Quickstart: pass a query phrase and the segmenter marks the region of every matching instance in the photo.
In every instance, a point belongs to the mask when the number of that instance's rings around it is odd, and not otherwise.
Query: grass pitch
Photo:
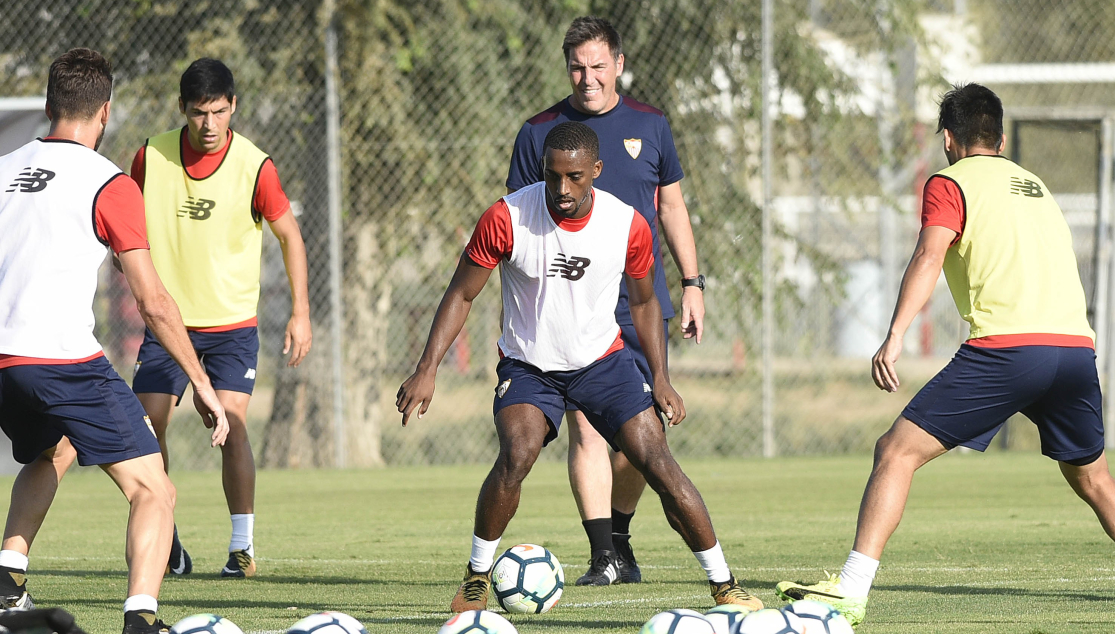
[[[433,633],[448,616],[446,610],[469,554],[472,509],[486,466],[396,468],[374,471],[272,471],[259,473],[256,536],[260,575],[251,580],[222,580],[216,574],[225,561],[229,525],[217,472],[174,473],[179,492],[177,518],[180,534],[194,561],[194,575],[165,581],[159,612],[168,623],[197,612],[216,612],[233,620],[246,632],[281,631],[305,615],[328,608],[347,612],[365,623],[370,633]],[[1054,463],[1034,454],[1009,452],[982,456],[949,454],[919,472],[904,521],[889,547],[860,633],[991,632],[1015,633],[1098,632],[1115,630],[1115,550],[1090,511],[1062,481]],[[781,606],[772,589],[780,579],[816,581],[825,569],[837,572],[851,544],[858,501],[870,467],[869,456],[681,461],[707,501],[729,561],[738,578],[770,606]],[[561,602],[551,614],[511,618],[521,633],[575,634],[636,633],[644,621],[661,609],[684,607],[706,610],[712,604],[703,574],[681,541],[667,526],[656,500],[649,494],[633,522],[634,545],[647,582],[639,585],[579,589],[571,584],[586,568],[587,546],[561,463],[540,463],[525,485],[522,505],[502,544],[507,547],[520,542],[541,543],[553,551],[566,567],[567,587]],[[106,476],[92,469],[69,474],[32,552],[29,587],[40,606],[65,606],[91,633],[119,632],[126,581],[123,547],[127,505]]]

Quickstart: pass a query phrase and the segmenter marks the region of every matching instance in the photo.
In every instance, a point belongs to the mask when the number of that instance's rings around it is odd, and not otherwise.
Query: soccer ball
[[[803,622],[796,614],[769,608],[750,613],[740,622],[738,627],[735,631],[736,634],[803,634]]]
[[[731,634],[734,628],[751,610],[738,605],[730,604],[716,606],[704,614],[705,619],[711,623],[716,634]]]
[[[692,610],[684,609],[676,609],[658,613],[646,622],[640,630],[640,634],[717,634],[712,624],[700,613]]]
[[[551,609],[561,597],[564,585],[564,572],[556,557],[548,550],[538,545],[519,544],[506,551],[495,561],[492,571],[492,587],[497,600],[502,608],[510,613],[544,613]]]
[[[362,624],[354,618],[344,613],[333,611],[326,611],[310,615],[298,621],[287,630],[287,634],[367,634],[366,630]]]
[[[838,610],[827,604],[818,601],[808,600],[800,600],[792,603],[783,608],[783,611],[792,612],[800,618],[803,624],[802,634],[853,634],[853,629],[846,619]]]
[[[513,625],[500,615],[493,612],[477,610],[460,613],[451,618],[438,630],[438,634],[518,634]]]
[[[197,614],[180,619],[169,631],[173,634],[243,634],[239,627],[227,619],[215,614]]]

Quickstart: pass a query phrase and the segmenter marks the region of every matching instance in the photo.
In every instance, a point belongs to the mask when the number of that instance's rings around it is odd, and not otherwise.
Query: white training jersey
[[[97,284],[97,271],[106,254],[108,245],[99,238],[95,226],[95,205],[98,194],[113,179],[123,174],[118,167],[95,151],[76,142],[59,140],[35,140],[0,158],[0,354],[47,359],[79,359],[97,354],[102,350],[93,333],[95,321],[92,306]]]
[[[503,355],[526,362],[546,372],[576,370],[587,366],[605,355],[616,341],[620,330],[615,318],[615,309],[628,258],[629,242],[635,210],[607,192],[593,189],[594,201],[589,221],[577,231],[567,231],[558,226],[547,209],[544,181],[523,188],[503,198],[510,216],[513,241],[510,255],[501,265],[503,308],[503,330],[498,344]]]

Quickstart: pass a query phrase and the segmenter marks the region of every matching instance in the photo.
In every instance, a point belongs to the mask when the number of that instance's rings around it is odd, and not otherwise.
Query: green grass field
[[[252,580],[222,580],[215,575],[225,560],[229,527],[217,472],[175,473],[179,493],[177,517],[181,537],[194,558],[194,575],[166,580],[161,595],[161,615],[169,622],[200,611],[227,615],[247,632],[282,631],[300,617],[323,609],[343,610],[364,622],[370,632],[433,633],[448,616],[446,609],[467,560],[475,495],[487,468],[481,465],[354,471],[264,471],[258,481],[256,544],[261,574]],[[1032,453],[947,455],[919,472],[904,522],[890,545],[860,633],[1099,632],[1115,630],[1115,550],[1087,507],[1073,495],[1052,463]],[[769,605],[779,606],[773,585],[782,579],[816,580],[824,569],[837,572],[850,546],[859,496],[871,464],[867,456],[759,460],[685,460],[682,464],[704,494],[734,573]],[[564,562],[570,586],[552,614],[512,618],[521,633],[573,634],[636,633],[645,620],[661,609],[680,607],[707,609],[712,604],[702,572],[679,538],[668,528],[656,500],[647,497],[632,526],[646,584],[582,589],[570,584],[586,568],[587,548],[561,463],[540,463],[525,485],[522,505],[503,542],[506,547],[521,542],[542,543]],[[123,545],[127,506],[106,476],[92,469],[69,474],[32,552],[29,588],[41,606],[65,606],[90,632],[117,632],[126,585]]]

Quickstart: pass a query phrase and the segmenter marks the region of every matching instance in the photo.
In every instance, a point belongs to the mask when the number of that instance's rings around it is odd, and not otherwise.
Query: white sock
[[[713,547],[707,550],[693,553],[706,573],[710,582],[717,583],[722,583],[726,582],[730,579],[731,575],[730,571],[725,559],[721,546],[718,541]]]
[[[491,570],[496,552],[501,538],[491,541],[484,540],[475,535],[472,537],[472,549],[469,564],[474,572],[482,572]]]
[[[128,597],[124,604],[124,612],[128,612],[140,610],[157,613],[158,603],[156,598],[150,595],[139,594]]]
[[[0,550],[0,566],[16,569],[26,572],[29,561],[28,556],[17,551],[11,550]]]
[[[233,514],[230,516],[232,525],[232,533],[229,548],[230,553],[237,550],[247,550],[249,555],[254,558],[254,547],[253,543],[254,523],[254,514]]]
[[[840,592],[849,597],[867,597],[870,590],[880,562],[854,550],[850,554],[841,571],[839,587]]]

